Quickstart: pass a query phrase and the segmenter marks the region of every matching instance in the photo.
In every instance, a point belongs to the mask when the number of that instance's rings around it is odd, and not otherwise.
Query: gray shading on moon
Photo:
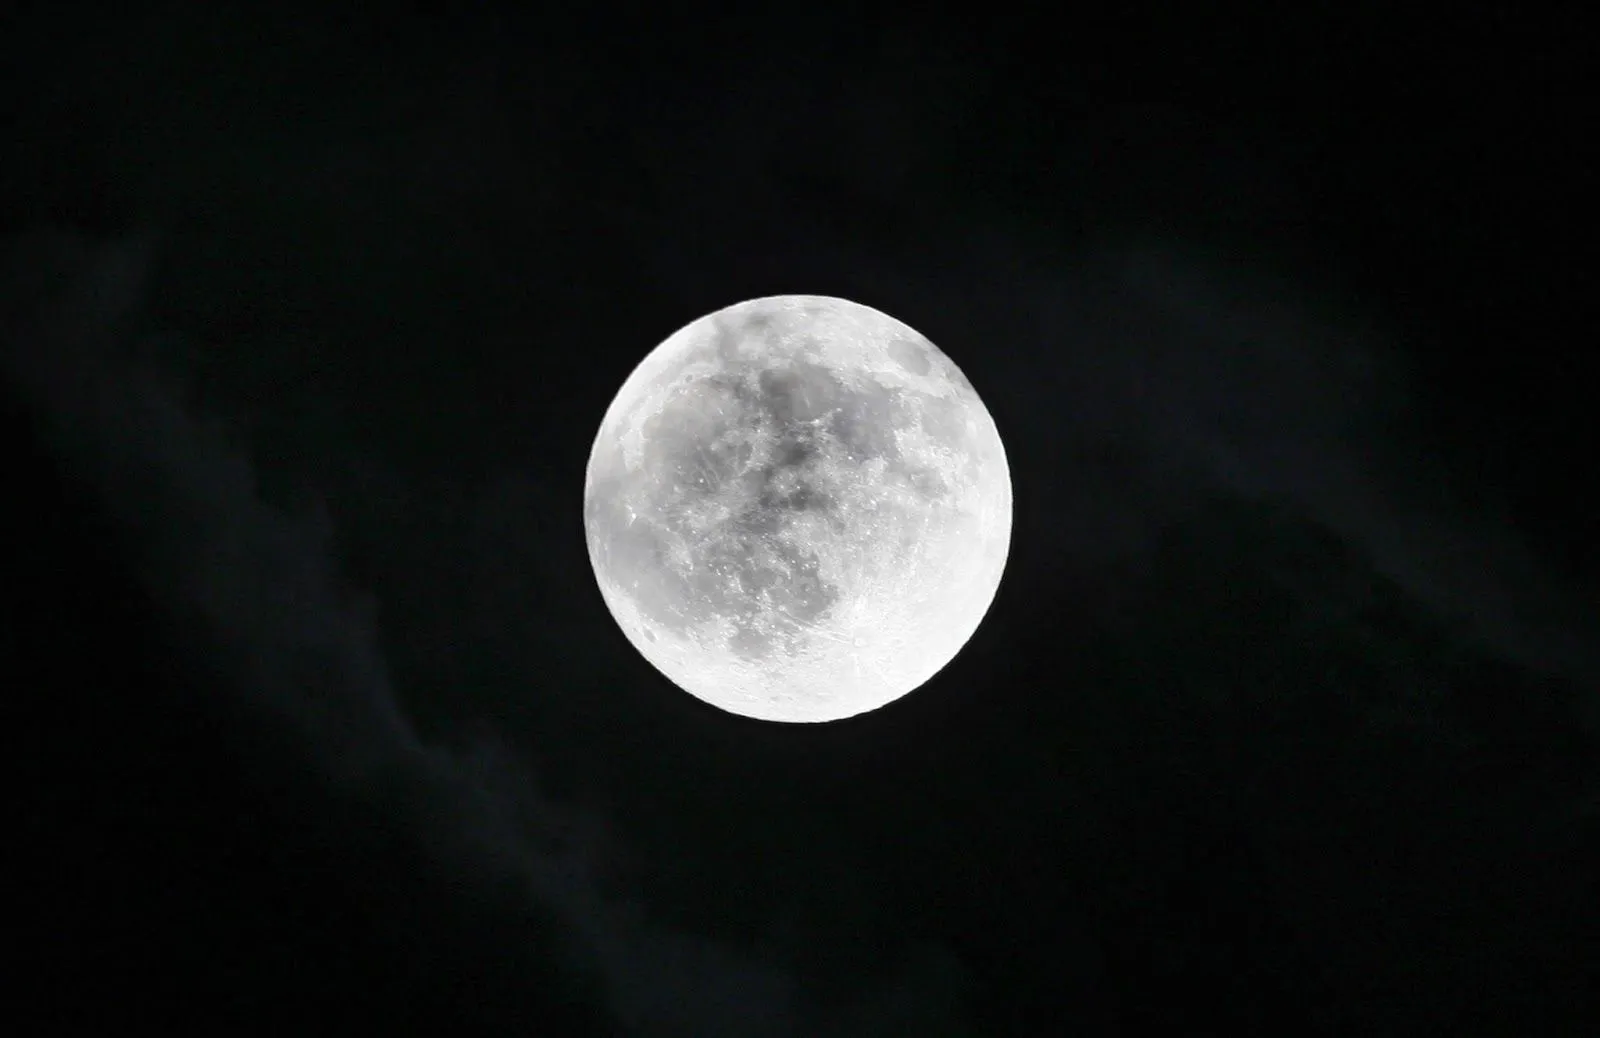
[[[870,307],[827,296],[776,296],[742,302],[689,323],[648,354],[624,384],[604,417],[589,459],[583,507],[588,548],[601,595],[627,638],[664,676],[702,700],[737,714],[775,721],[827,721],[875,709],[921,686],[950,661],[975,631],[996,594],[1009,548],[1012,500],[1008,467],[998,431],[970,383],[948,357],[910,327]]]

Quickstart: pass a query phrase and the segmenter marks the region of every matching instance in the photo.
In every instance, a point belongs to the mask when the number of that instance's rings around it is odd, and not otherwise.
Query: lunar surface
[[[630,643],[672,682],[698,698],[733,713],[785,723],[828,721],[871,711],[918,688],[948,663],[976,630],[997,592],[1009,548],[1012,502],[1008,465],[997,428],[973,388],[951,359],[907,325],[875,309],[834,297],[793,295],[748,300],[690,322],[649,353],[625,382],[603,418],[587,466],[584,506],[588,551],[603,599]]]

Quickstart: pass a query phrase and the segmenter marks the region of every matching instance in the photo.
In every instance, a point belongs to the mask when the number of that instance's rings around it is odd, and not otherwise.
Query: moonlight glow
[[[584,503],[588,550],[603,598],[628,639],[659,671],[690,694],[733,713],[777,721],[827,721],[875,709],[919,687],[949,662],[974,632],[995,596],[1008,552],[1012,501],[1008,467],[997,429],[969,382],[950,359],[907,325],[871,308],[828,296],[776,296],[740,303],[691,322],[648,354],[624,384],[603,419],[588,462]]]

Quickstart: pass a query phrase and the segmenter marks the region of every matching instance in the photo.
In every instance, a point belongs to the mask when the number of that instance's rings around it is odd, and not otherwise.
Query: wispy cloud
[[[271,724],[289,726],[334,796],[408,830],[468,883],[512,884],[559,936],[558,959],[600,979],[617,1026],[640,1035],[926,1034],[960,1022],[963,969],[944,948],[906,948],[868,997],[840,1007],[810,988],[777,940],[756,948],[660,924],[646,899],[621,894],[605,878],[606,859],[627,833],[602,811],[562,803],[540,791],[539,764],[489,732],[453,748],[429,744],[403,712],[382,646],[378,607],[341,577],[327,509],[282,510],[263,499],[254,467],[214,419],[186,400],[178,372],[139,365],[139,303],[160,242],[153,237],[101,242],[48,234],[11,242],[6,254],[3,371],[40,408],[61,458],[90,477],[127,531],[149,585],[171,618],[201,617],[206,633],[194,643],[231,692]],[[1003,238],[974,233],[963,264],[973,289],[939,296],[928,289],[962,273],[916,278],[917,258],[882,256],[817,239],[816,253],[885,309],[911,319],[966,368],[998,419],[1019,478],[1054,473],[1019,489],[1019,536],[1049,526],[1053,564],[1116,573],[1146,566],[1162,532],[1216,492],[1280,504],[1352,545],[1419,603],[1511,660],[1592,688],[1600,686],[1593,611],[1500,520],[1450,506],[1426,457],[1411,451],[1392,420],[1406,408],[1404,374],[1388,368],[1374,330],[1319,311],[1287,287],[1211,257],[1151,246],[1108,248],[1068,271],[1045,269]],[[478,532],[506,523],[506,500],[487,501]]]
[[[744,947],[657,924],[648,907],[603,890],[597,874],[599,847],[615,837],[605,817],[559,803],[542,793],[535,769],[505,743],[482,731],[464,748],[429,745],[398,704],[371,604],[342,580],[330,543],[333,525],[324,508],[291,513],[263,501],[250,460],[230,446],[220,426],[187,406],[176,383],[131,359],[128,342],[155,247],[151,239],[93,242],[62,234],[8,242],[3,371],[45,418],[47,438],[66,464],[89,478],[126,535],[149,590],[204,669],[262,725],[289,730],[302,752],[283,766],[314,768],[325,781],[329,797],[352,802],[375,823],[408,831],[470,890],[512,883],[530,904],[553,919],[561,946],[550,950],[555,961],[601,980],[612,1017],[627,1034],[706,1037],[751,1035],[888,1033],[925,1017],[929,1006],[949,1007],[957,971],[948,957],[927,948],[901,962],[869,999],[843,1007],[820,1002],[785,961],[781,949]]]

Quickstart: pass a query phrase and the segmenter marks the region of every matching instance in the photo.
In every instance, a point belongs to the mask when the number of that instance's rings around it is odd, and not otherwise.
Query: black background
[[[4,192],[7,499],[18,530],[4,540],[6,695],[16,765],[9,918],[33,1034],[96,1026],[561,1034],[1587,1034],[1597,1024],[1594,550],[1588,512],[1595,424],[1585,363],[1593,285],[1579,22],[1510,12],[1275,14],[969,16],[551,12],[509,5],[355,14],[353,9],[174,5],[114,16],[43,4],[8,15]],[[956,661],[922,691],[872,715],[823,727],[766,725],[721,714],[672,689],[621,639],[589,577],[579,519],[584,460],[599,416],[637,358],[677,326],[730,302],[779,291],[844,295],[894,312],[946,349],[979,388],[1006,439],[1017,499],[1010,568],[990,617]],[[1268,343],[1225,378],[1231,343]]]

